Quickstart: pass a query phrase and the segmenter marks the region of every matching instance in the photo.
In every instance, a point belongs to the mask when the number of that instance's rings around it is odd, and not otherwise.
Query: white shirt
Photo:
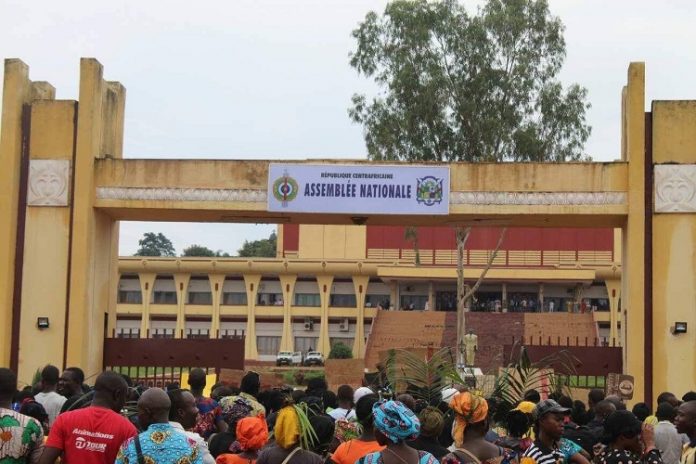
[[[169,422],[170,426],[171,426],[187,436],[189,438],[195,441],[200,455],[202,459],[203,464],[215,464],[215,458],[210,454],[207,443],[205,441],[199,434],[192,432],[186,431],[180,423],[171,421]]]
[[[357,420],[354,409],[349,410],[344,408],[337,408],[328,413],[335,420],[344,419],[349,421],[353,421]]]
[[[654,427],[654,436],[655,446],[659,449],[664,464],[677,464],[680,462],[682,449],[682,440],[674,425],[668,421],[661,421]]]
[[[43,406],[48,416],[49,423],[49,427],[51,427],[60,413],[60,411],[63,405],[68,399],[54,391],[47,393],[42,392],[35,395],[35,401]]]

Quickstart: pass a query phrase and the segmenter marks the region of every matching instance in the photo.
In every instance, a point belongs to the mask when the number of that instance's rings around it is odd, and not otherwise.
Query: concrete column
[[[652,386],[654,394],[665,391],[682,392],[692,390],[696,379],[696,361],[693,354],[696,343],[696,264],[696,209],[692,197],[696,184],[694,178],[696,164],[696,101],[653,101],[651,106],[652,116],[652,160],[654,164],[654,191],[654,203],[655,209],[652,213],[652,252],[649,256],[652,276],[646,283],[652,290],[652,355],[653,359]],[[686,333],[673,333],[676,322],[686,323]],[[630,342],[637,329],[631,324]]]
[[[352,276],[355,291],[358,313],[356,318],[355,339],[354,337],[353,354],[354,358],[364,358],[365,352],[365,338],[364,327],[365,305],[365,298],[369,283],[369,276],[358,275],[360,276]]]
[[[220,320],[220,308],[225,277],[225,274],[209,274],[208,276],[210,284],[212,297],[212,315],[209,338],[219,338]]]
[[[652,371],[652,363],[646,358],[645,307],[645,250],[646,246],[645,235],[646,221],[645,182],[645,63],[631,63],[628,70],[628,82],[623,91],[622,106],[623,146],[622,161],[628,161],[628,217],[622,236],[623,250],[621,303],[624,350],[624,372],[635,377],[634,397],[650,404],[653,400],[651,388],[646,381],[646,371]]]
[[[258,292],[258,288],[261,280],[261,275],[257,274],[244,274],[243,276],[245,283],[247,298],[247,305],[248,309],[247,316],[247,326],[245,336],[245,359],[254,360],[258,360],[258,353],[255,329],[255,317],[256,297]]]
[[[502,307],[502,312],[506,313],[507,311],[508,313],[508,302],[507,289],[507,285],[504,281],[502,284],[502,299],[501,303]]]
[[[187,291],[191,275],[188,273],[175,273],[173,277],[175,282],[177,297],[177,314],[175,334],[175,338],[183,338],[183,334],[185,329],[185,308],[187,296]]]
[[[544,283],[540,283],[539,285],[538,296],[539,312],[544,312]]]
[[[297,279],[297,275],[279,275],[280,284],[283,297],[283,328],[280,349],[283,351],[294,351],[294,336],[292,328],[292,303],[294,292],[294,287]]]
[[[434,311],[436,310],[435,305],[435,299],[434,282],[430,280],[428,287],[428,306],[430,311]]]
[[[317,283],[319,288],[321,303],[321,316],[319,340],[317,350],[327,357],[330,351],[329,328],[329,320],[328,316],[331,290],[333,279],[333,275],[321,275],[317,277]]]
[[[621,285],[621,280],[605,280],[605,284],[609,298],[610,309],[610,322],[609,345],[611,346],[615,343],[617,347],[620,345],[620,341],[618,337],[618,306],[620,297]]]
[[[390,306],[393,306],[394,310],[400,310],[399,303],[399,295],[398,282],[394,280],[389,282],[390,294]],[[389,308],[384,308],[387,309]]]
[[[19,346],[18,331],[13,335],[13,300],[15,292],[15,257],[20,191],[20,173],[22,154],[22,115],[23,105],[31,101],[31,84],[28,66],[18,59],[6,59],[4,65],[4,81],[0,130],[0,158],[2,165],[0,172],[0,239],[0,309],[0,364],[17,370],[18,354],[10,355],[12,345]],[[19,328],[19,321],[14,321],[14,327]]]
[[[141,322],[140,329],[140,338],[147,338],[150,325],[150,307],[153,289],[157,274],[155,273],[138,273],[141,290],[142,300]]]
[[[118,223],[109,215],[94,208],[95,196],[95,179],[94,174],[95,158],[121,157],[123,117],[122,109],[125,98],[125,89],[117,83],[108,83],[103,80],[103,69],[99,62],[93,59],[82,59],[80,63],[80,87],[73,175],[74,198],[71,229],[72,235],[70,257],[70,277],[67,327],[68,331],[65,364],[81,366],[89,377],[102,370],[104,334],[103,326],[104,313],[115,303],[109,300],[118,282],[116,268],[113,262],[117,259]]]

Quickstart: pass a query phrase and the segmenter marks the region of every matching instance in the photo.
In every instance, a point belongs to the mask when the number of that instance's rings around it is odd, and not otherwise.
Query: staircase
[[[446,317],[450,313],[430,311],[388,311],[380,310],[375,318],[366,348],[365,365],[368,369],[375,369],[380,359],[380,353],[391,349],[408,348],[423,348],[432,347],[436,349],[441,348],[446,325]]]

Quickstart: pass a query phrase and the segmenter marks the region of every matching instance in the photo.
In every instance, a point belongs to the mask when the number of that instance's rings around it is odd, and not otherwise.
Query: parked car
[[[323,355],[319,352],[315,351],[309,351],[305,357],[303,364],[306,366],[324,366],[324,359]]]
[[[276,365],[279,366],[286,365],[290,366],[295,365],[302,365],[303,357],[301,352],[295,352],[283,351],[278,353],[276,360]]]

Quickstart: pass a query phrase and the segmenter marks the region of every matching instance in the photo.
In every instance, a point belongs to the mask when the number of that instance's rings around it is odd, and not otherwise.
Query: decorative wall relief
[[[696,212],[696,165],[656,165],[654,168],[654,200],[655,212],[662,213]]]
[[[69,202],[70,172],[70,160],[30,160],[28,182],[27,203],[31,206],[68,206]]]

